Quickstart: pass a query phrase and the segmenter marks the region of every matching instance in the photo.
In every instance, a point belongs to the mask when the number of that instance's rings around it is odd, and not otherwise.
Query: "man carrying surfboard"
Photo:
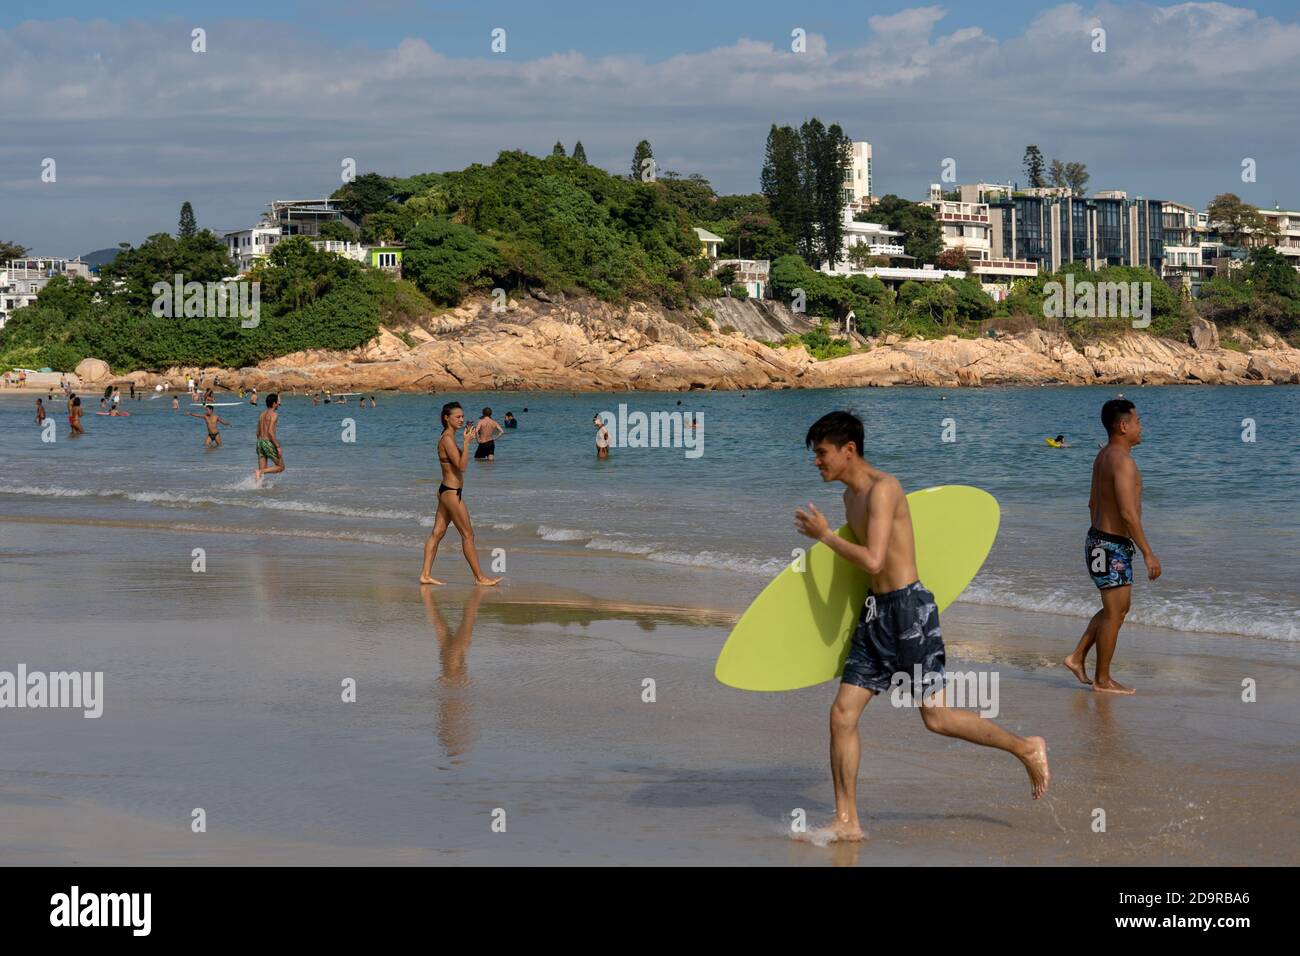
[[[1065,666],[1084,684],[1091,684],[1093,691],[1132,695],[1135,691],[1110,677],[1109,667],[1117,644],[1119,631],[1130,607],[1135,549],[1142,553],[1149,580],[1155,581],[1162,573],[1161,565],[1146,539],[1141,521],[1142,480],[1130,450],[1142,441],[1140,418],[1133,403],[1121,397],[1105,402],[1100,415],[1109,440],[1094,459],[1089,500],[1091,523],[1085,542],[1085,557],[1090,575],[1101,596],[1102,608],[1094,615],[1074,651],[1064,661]],[[1095,643],[1097,650],[1095,678],[1089,682],[1085,666],[1088,653]]]
[[[1050,779],[1045,742],[1041,737],[1020,738],[971,711],[947,707],[942,678],[946,658],[935,599],[919,580],[912,524],[907,499],[897,478],[870,465],[862,454],[864,431],[860,418],[841,410],[824,415],[807,431],[806,442],[824,481],[845,483],[846,520],[861,545],[839,537],[815,505],[794,511],[797,531],[826,545],[841,558],[865,571],[872,581],[852,641],[830,717],[832,779],[835,792],[835,819],[828,829],[833,840],[858,841],[864,836],[857,813],[856,786],[860,755],[858,722],[872,696],[890,690],[900,679],[911,685],[913,668],[919,664],[926,688],[913,688],[925,727],[937,733],[1008,751],[1022,762],[1029,775],[1034,799],[1045,793]]]

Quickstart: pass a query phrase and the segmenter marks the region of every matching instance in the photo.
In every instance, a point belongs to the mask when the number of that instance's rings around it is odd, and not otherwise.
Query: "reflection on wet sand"
[[[468,753],[477,735],[472,718],[473,704],[470,692],[472,682],[468,672],[467,658],[473,630],[484,593],[484,588],[473,588],[464,604],[459,626],[453,634],[439,607],[432,586],[423,586],[421,592],[429,623],[433,629],[439,645],[440,669],[437,711],[438,738],[445,755],[451,759]]]

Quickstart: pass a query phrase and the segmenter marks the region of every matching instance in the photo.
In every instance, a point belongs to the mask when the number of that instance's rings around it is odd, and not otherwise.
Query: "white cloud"
[[[328,193],[337,186],[340,159],[355,156],[361,169],[403,174],[491,161],[499,149],[520,147],[544,153],[558,137],[569,147],[581,138],[592,162],[622,172],[638,139],[650,138],[662,160],[683,173],[701,171],[725,191],[754,190],[768,126],[817,116],[875,144],[878,189],[918,197],[947,157],[955,157],[960,180],[1019,178],[1023,145],[1035,141],[1047,156],[1087,162],[1095,182],[1199,204],[1230,188],[1255,201],[1298,204],[1290,174],[1300,137],[1290,121],[1300,80],[1300,27],[1217,2],[1168,6],[1065,3],[1036,15],[1020,35],[997,40],[976,26],[946,29],[944,7],[925,6],[867,19],[872,33],[855,47],[810,32],[807,53],[794,55],[786,44],[740,36],[726,46],[654,60],[560,50],[530,61],[483,51],[453,55],[412,36],[387,49],[329,47],[282,24],[238,20],[207,23],[209,53],[190,52],[190,25],[183,22],[30,21],[0,32],[0,85],[7,104],[30,104],[0,143],[0,234],[51,252],[76,252],[172,227],[180,202],[192,199],[204,225],[244,226],[271,197]],[[1243,155],[1260,160],[1260,184],[1248,188],[1237,176]],[[59,183],[39,183],[41,158],[59,160]],[[1089,31],[1097,24],[1107,28],[1108,52],[1091,53]]]

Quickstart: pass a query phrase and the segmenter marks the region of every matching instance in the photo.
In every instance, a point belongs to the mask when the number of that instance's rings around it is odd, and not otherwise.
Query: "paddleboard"
[[[1051,438],[1045,438],[1044,440],[1047,445],[1054,448],[1061,448],[1065,446],[1061,443]]]
[[[730,633],[716,663],[715,676],[721,683],[747,691],[787,691],[815,685],[839,677],[869,586],[869,576],[818,541],[805,554],[803,570],[787,566],[755,599]],[[959,486],[939,486],[907,495],[916,545],[919,579],[934,595],[941,613],[962,593],[981,567],[995,539],[999,523],[999,507],[994,497],[979,488]],[[857,542],[847,524],[837,531],[840,537]]]

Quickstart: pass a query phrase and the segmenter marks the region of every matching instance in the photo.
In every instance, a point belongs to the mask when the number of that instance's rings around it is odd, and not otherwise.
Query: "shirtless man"
[[[1141,550],[1149,581],[1161,576],[1162,566],[1148,543],[1141,522],[1142,479],[1130,450],[1141,442],[1141,421],[1132,401],[1120,398],[1105,402],[1100,416],[1109,438],[1093,462],[1089,504],[1092,525],[1086,537],[1085,560],[1094,584],[1100,591],[1103,608],[1094,615],[1074,651],[1064,661],[1065,666],[1084,684],[1091,684],[1093,691],[1130,695],[1136,691],[1112,679],[1109,669],[1121,626],[1130,607],[1134,551]],[[1094,681],[1087,680],[1086,657],[1095,643],[1097,651]]]
[[[598,459],[607,459],[609,456],[609,450],[611,443],[611,437],[608,429],[604,421],[598,413],[593,419],[593,424],[597,431],[596,440],[596,450]]]
[[[260,482],[265,475],[280,473],[285,470],[284,456],[276,435],[276,427],[278,419],[278,394],[272,393],[266,396],[265,407],[258,420],[256,434],[256,453],[259,463],[254,472],[255,481]],[[267,467],[268,460],[275,463],[275,467]]]
[[[445,535],[449,525],[454,524],[461,537],[464,556],[471,569],[477,585],[490,586],[498,584],[500,579],[485,577],[479,565],[471,519],[463,500],[464,473],[469,461],[469,444],[475,427],[465,424],[463,408],[457,401],[445,403],[441,412],[442,432],[437,446],[442,476],[437,495],[438,504],[434,525],[424,547],[424,558],[419,583],[433,585],[444,583],[431,577],[431,572],[440,542]],[[457,447],[456,434],[463,429],[462,444]]]
[[[856,416],[839,410],[821,417],[805,436],[823,480],[843,482],[846,519],[861,545],[839,538],[816,506],[794,512],[797,531],[822,543],[870,576],[870,591],[854,633],[839,689],[830,713],[831,767],[835,798],[835,820],[825,829],[831,840],[858,841],[864,837],[857,813],[856,790],[860,752],[858,722],[869,700],[902,681],[910,686],[914,667],[920,665],[927,687],[911,689],[926,727],[933,732],[1004,750],[1019,759],[1028,773],[1034,800],[1046,792],[1050,779],[1046,743],[1042,737],[1018,737],[972,711],[947,708],[943,680],[945,653],[935,598],[918,579],[913,532],[907,500],[898,479],[871,466],[862,456],[863,424]]]
[[[46,413],[42,400],[38,397],[36,400],[36,415],[35,422],[39,425],[45,421]]]
[[[196,413],[186,413],[188,417],[202,418],[207,426],[207,436],[204,443],[205,447],[220,447],[222,443],[218,425],[228,425],[232,424],[219,417],[212,405],[207,405],[203,416]]]
[[[504,433],[504,428],[491,417],[492,411],[490,407],[484,407],[482,416],[475,426],[478,445],[473,456],[477,460],[494,461],[495,438]]]

